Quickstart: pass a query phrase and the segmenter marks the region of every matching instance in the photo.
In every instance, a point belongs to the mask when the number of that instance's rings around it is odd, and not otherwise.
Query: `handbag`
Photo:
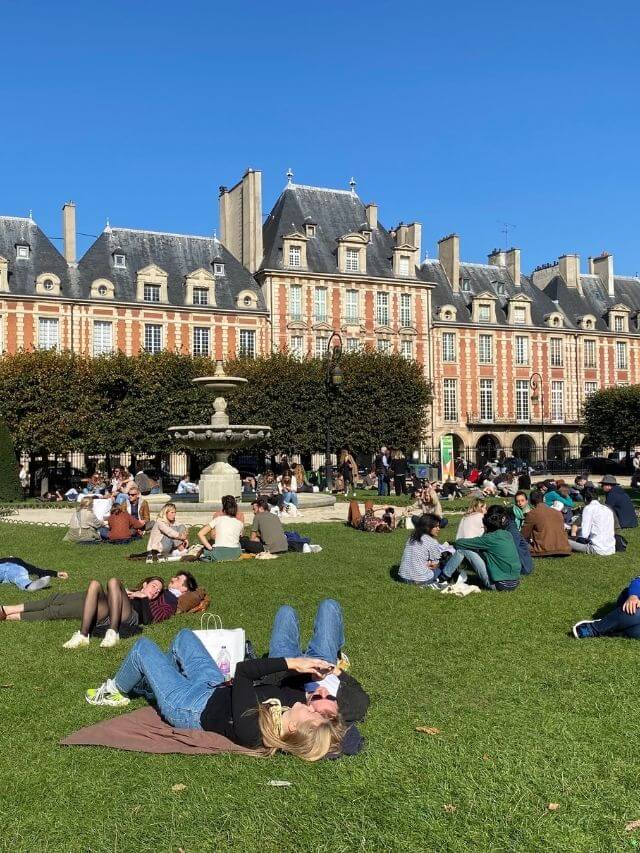
[[[214,661],[219,665],[222,649],[225,648],[228,654],[230,665],[229,678],[233,678],[237,664],[245,659],[245,632],[243,628],[229,629],[222,628],[222,618],[216,614],[205,613],[201,617],[201,626],[199,630],[194,630],[194,633],[202,643],[206,650]],[[214,628],[210,627],[212,620]]]

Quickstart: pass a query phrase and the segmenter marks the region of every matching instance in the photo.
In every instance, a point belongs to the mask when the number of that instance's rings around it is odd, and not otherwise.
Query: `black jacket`
[[[633,528],[637,527],[638,521],[636,515],[634,506],[631,500],[624,490],[618,485],[614,485],[611,490],[606,496],[605,503],[614,513],[621,528]]]

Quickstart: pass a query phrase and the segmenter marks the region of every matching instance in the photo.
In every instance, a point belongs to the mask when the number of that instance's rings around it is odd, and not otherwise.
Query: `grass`
[[[146,756],[98,748],[58,747],[60,737],[117,712],[84,704],[83,692],[113,673],[133,641],[105,651],[97,646],[68,653],[60,648],[76,626],[70,623],[3,623],[0,685],[0,849],[102,853],[108,851],[349,851],[611,851],[631,849],[636,839],[624,830],[625,823],[640,817],[635,734],[640,724],[637,683],[639,644],[619,639],[577,642],[568,636],[570,625],[613,600],[637,569],[640,531],[630,531],[628,552],[609,559],[582,556],[541,562],[514,594],[484,594],[457,599],[393,583],[389,570],[398,563],[406,534],[367,535],[336,525],[299,526],[324,546],[322,554],[198,567],[198,577],[212,593],[212,610],[221,614],[227,626],[244,626],[259,651],[266,649],[270,620],[281,601],[298,605],[307,634],[318,599],[329,595],[343,602],[353,673],[371,693],[372,703],[363,731],[369,744],[358,757],[311,766],[288,758]],[[0,551],[71,572],[69,582],[53,581],[54,590],[81,589],[91,577],[137,580],[147,568],[125,560],[129,546],[82,548],[61,542],[61,530],[0,524]],[[148,630],[146,635],[166,645],[177,628],[198,622],[186,615]],[[22,600],[18,589],[1,587],[3,604]],[[414,732],[418,725],[436,726],[442,734],[431,736]],[[271,788],[269,779],[289,780],[290,788]],[[180,794],[170,790],[178,782],[187,786]]]

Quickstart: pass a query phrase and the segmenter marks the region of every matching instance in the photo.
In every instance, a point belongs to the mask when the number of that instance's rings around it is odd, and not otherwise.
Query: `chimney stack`
[[[593,257],[589,256],[588,259],[588,273],[591,275],[595,275],[595,273],[594,262]]]
[[[221,242],[252,274],[258,269],[263,260],[261,180],[261,172],[249,168],[238,183],[229,190],[225,187],[220,187],[219,204],[219,217]]]
[[[456,234],[451,234],[438,241],[438,252],[439,260],[446,274],[454,293],[458,293],[460,284],[459,280],[460,276],[460,237]]]
[[[521,262],[520,249],[516,248],[511,248],[506,251],[506,266],[512,279],[516,287],[521,287]]]
[[[415,222],[406,226],[406,242],[417,249],[418,261],[417,259],[418,266],[420,262],[421,246],[421,237],[422,227],[421,223]]]
[[[567,254],[559,257],[559,273],[569,288],[576,289],[581,292],[580,271],[580,259],[578,254]]]
[[[378,224],[378,208],[376,203],[370,203],[365,206],[366,218],[367,222],[369,226],[372,231],[376,229]]]
[[[76,207],[74,201],[69,201],[64,204],[62,209],[63,229],[63,251],[65,259],[69,265],[75,265],[77,261],[76,242]]]
[[[488,256],[488,264],[497,266],[502,267],[506,267],[506,251],[499,249],[494,249]]]
[[[608,296],[612,298],[615,296],[614,281],[613,255],[604,252],[597,257],[593,258],[593,263],[594,273],[600,277],[606,285]]]

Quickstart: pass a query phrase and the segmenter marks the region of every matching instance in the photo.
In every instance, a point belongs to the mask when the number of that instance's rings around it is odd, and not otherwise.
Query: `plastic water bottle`
[[[228,652],[226,646],[222,646],[216,662],[219,669],[224,676],[225,680],[229,680],[231,669],[231,660]]]

